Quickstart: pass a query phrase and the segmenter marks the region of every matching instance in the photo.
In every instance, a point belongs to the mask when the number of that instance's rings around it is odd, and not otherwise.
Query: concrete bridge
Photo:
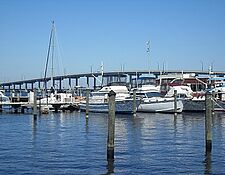
[[[57,82],[58,86],[58,89],[62,89],[62,81],[65,80],[68,82],[68,87],[72,87],[74,83],[73,81],[75,81],[75,86],[80,86],[79,80],[82,78],[86,78],[86,84],[91,87],[96,87],[97,85],[97,78],[102,76],[102,72],[96,72],[92,73],[89,73],[73,74],[53,77],[53,82],[54,86]],[[16,81],[0,83],[0,87],[3,89],[24,89],[31,90],[35,88],[39,88],[40,89],[44,87],[48,87],[48,82],[52,79],[49,77],[45,78],[40,78],[25,80]],[[121,77],[128,78],[130,84],[131,82],[133,77],[144,75],[148,75],[149,71],[113,71],[109,72],[104,72],[103,77],[107,79],[107,81],[111,81],[109,80],[113,78],[111,77]],[[208,71],[200,71],[196,70],[190,71],[178,71],[174,70],[168,71],[163,71],[163,72],[158,70],[154,71],[151,70],[150,73],[156,76],[157,77],[162,74],[164,75],[171,74],[194,74],[195,76],[202,75],[209,75]],[[221,71],[210,72],[211,76],[212,75],[223,77],[225,76],[225,72]],[[90,84],[90,79],[92,79],[92,84]]]

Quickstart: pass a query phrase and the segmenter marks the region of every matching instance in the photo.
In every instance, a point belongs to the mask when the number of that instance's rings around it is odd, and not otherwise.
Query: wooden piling
[[[174,90],[174,114],[177,115],[177,90]]]
[[[215,101],[214,101],[216,96],[216,92],[214,90],[212,93],[212,101],[211,99],[212,103],[212,115],[214,115],[215,109],[214,111],[215,105]]]
[[[34,97],[33,106],[33,116],[35,120],[37,117],[37,92],[35,88],[34,91],[34,95],[33,99]]]
[[[88,118],[89,110],[89,100],[90,90],[89,87],[86,91],[86,118]]]
[[[109,100],[108,104],[109,108],[108,117],[108,131],[107,148],[107,160],[113,160],[114,158],[114,145],[115,129],[115,98],[116,94],[115,92],[111,90],[108,95],[109,96]]]
[[[21,113],[24,114],[25,112],[25,106],[21,106]]]
[[[212,148],[212,94],[210,92],[206,92],[205,103],[205,138],[206,148],[206,152],[211,152]]]
[[[39,115],[40,117],[42,112],[41,109],[41,100],[42,96],[42,92],[39,88]]]
[[[1,114],[3,107],[2,109],[2,104],[0,106],[0,112]],[[0,102],[1,104],[3,100],[2,101],[2,96],[0,96]]]
[[[136,100],[136,93],[137,89],[134,89],[133,92],[133,114],[135,117],[137,109]]]

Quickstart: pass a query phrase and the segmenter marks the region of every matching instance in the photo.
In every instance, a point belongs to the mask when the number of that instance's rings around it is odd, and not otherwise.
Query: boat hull
[[[186,99],[182,101],[184,106],[183,111],[190,112],[204,112],[205,110],[205,100],[196,100]],[[215,101],[214,104],[214,111],[225,111],[225,102],[223,101]]]
[[[158,102],[160,101],[152,102],[144,102],[140,104],[138,108],[138,112],[150,112],[157,113],[155,112],[164,113],[174,113],[174,101],[170,100],[172,101],[162,101]],[[183,104],[181,100],[178,100],[177,103],[177,112],[180,113],[182,112],[183,108]]]
[[[183,111],[190,112],[198,112],[205,111],[205,101],[203,100],[198,100],[194,101],[190,99],[184,99],[183,102],[183,107],[184,105]]]
[[[116,101],[115,104],[115,112],[118,113],[124,113],[129,114],[133,113],[133,100],[131,99],[132,100],[128,100]],[[109,109],[108,104],[107,102],[90,102],[89,105],[89,112],[104,113],[108,113]],[[79,106],[81,111],[86,111],[86,104],[85,102],[81,102]],[[137,106],[141,103],[138,101],[136,101],[136,104]]]

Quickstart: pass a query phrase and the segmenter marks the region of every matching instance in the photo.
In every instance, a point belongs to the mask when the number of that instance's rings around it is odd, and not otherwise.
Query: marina
[[[142,75],[132,78],[128,81],[128,75],[121,75],[118,73],[111,76],[101,76],[102,81],[100,86],[97,88],[88,84],[81,86],[70,87],[69,89],[57,89],[52,78],[51,84],[44,89],[32,85],[32,89],[4,89],[5,86],[2,85],[0,105],[1,112],[5,105],[13,109],[13,111],[18,112],[19,107],[21,112],[24,112],[24,108],[32,108],[34,105],[34,98],[36,98],[39,111],[43,108],[45,112],[53,109],[55,112],[69,110],[69,111],[78,110],[86,111],[87,109],[91,112],[108,112],[108,95],[110,90],[113,90],[116,94],[116,105],[119,113],[131,113],[135,111],[140,112],[154,112],[171,113],[176,112],[180,113],[184,111],[189,112],[205,112],[205,96],[206,92],[210,92],[214,96],[212,97],[213,105],[213,110],[223,112],[225,111],[225,78],[220,75],[220,76],[208,74],[201,78],[197,73],[193,74],[164,74],[157,77],[156,75],[152,74]],[[105,81],[108,85],[103,85]],[[136,91],[135,96],[134,95],[134,90]]]
[[[193,174],[216,175],[225,174],[225,69],[224,65],[225,25],[225,1],[221,0],[214,1],[210,0],[186,1],[175,0],[169,1],[139,0],[79,1],[56,1],[52,0],[38,1],[20,0],[22,1],[0,1],[1,26],[0,31],[0,138],[0,175],[14,174],[19,175],[103,175],[168,175]]]
[[[165,97],[161,96],[160,88],[155,85],[143,85],[139,87],[128,90],[129,85],[125,87],[122,82],[114,83],[99,90],[90,93],[90,89],[86,89],[81,96],[75,96],[76,93],[57,92],[52,90],[47,92],[44,97],[38,96],[36,88],[28,94],[28,102],[18,102],[20,98],[17,98],[17,101],[11,102],[12,96],[8,97],[4,95],[4,91],[1,91],[1,110],[0,119],[3,120],[1,127],[6,128],[6,126],[11,124],[3,121],[9,118],[16,120],[21,118],[27,122],[22,124],[30,125],[32,136],[35,140],[29,140],[25,148],[14,150],[14,147],[7,149],[2,143],[2,156],[6,156],[4,151],[20,155],[21,151],[28,156],[23,158],[13,156],[14,159],[23,160],[20,164],[14,163],[18,170],[19,174],[30,173],[26,162],[31,158],[32,166],[30,167],[35,168],[35,172],[41,172],[42,162],[46,162],[43,169],[49,169],[47,173],[54,174],[87,174],[100,174],[113,174],[145,174],[149,171],[153,174],[178,174],[182,173],[193,174],[219,174],[223,172],[224,159],[220,155],[224,148],[223,129],[225,113],[223,106],[219,105],[217,100],[223,101],[224,95],[222,82],[210,89],[202,93],[204,98],[201,102],[200,107],[195,108],[197,103],[193,99],[194,94],[190,87],[186,86],[171,86]],[[187,100],[192,100],[193,105],[196,110],[191,110],[187,114],[183,109],[184,102],[189,103]],[[46,154],[41,157],[35,156],[29,158],[29,154],[22,151],[32,151],[32,154],[37,153],[40,147],[42,154],[49,150],[50,155]],[[38,138],[39,128],[41,131],[41,135],[47,139],[47,143],[43,143],[39,146],[36,146],[36,138]],[[3,165],[2,172],[7,174],[13,171],[5,162],[4,158],[0,159]],[[5,111],[3,106],[8,106],[13,109],[14,113]],[[47,133],[42,128],[43,122],[50,127]],[[32,111],[24,113],[23,106],[30,107]],[[75,132],[79,132],[74,135],[80,138],[75,138],[70,134]],[[47,112],[42,112],[42,106],[47,108]],[[11,142],[6,133],[6,141]],[[79,142],[83,139],[82,134],[85,138],[85,142]],[[72,110],[68,107],[76,105]],[[27,142],[26,137],[23,137],[23,141]],[[6,161],[12,161],[8,156]],[[217,111],[217,106],[222,109]],[[67,108],[61,108],[61,106],[67,106]],[[28,145],[32,142],[32,148]],[[47,137],[51,135],[52,140]],[[21,112],[18,115],[19,107]],[[108,139],[107,136],[107,127],[108,129]],[[3,130],[1,134],[7,131]],[[41,142],[39,137],[38,143]],[[55,143],[58,139],[59,143]],[[215,161],[211,160],[215,157]],[[70,132],[72,127],[73,132]]]

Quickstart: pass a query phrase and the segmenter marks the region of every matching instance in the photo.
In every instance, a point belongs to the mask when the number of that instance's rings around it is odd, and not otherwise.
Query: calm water
[[[44,115],[40,117],[34,122],[32,115],[0,114],[0,174],[110,174],[112,171],[115,174],[214,174],[225,174],[225,114],[216,114],[213,120],[213,149],[211,155],[205,156],[204,137],[204,114],[194,114],[184,113],[175,117],[169,114],[139,114],[135,117],[128,115],[117,115],[116,122],[115,155],[115,159],[114,163],[108,163],[106,159],[107,125],[107,114],[90,114],[88,122],[86,121],[84,113],[74,112],[76,113],[63,113]]]

